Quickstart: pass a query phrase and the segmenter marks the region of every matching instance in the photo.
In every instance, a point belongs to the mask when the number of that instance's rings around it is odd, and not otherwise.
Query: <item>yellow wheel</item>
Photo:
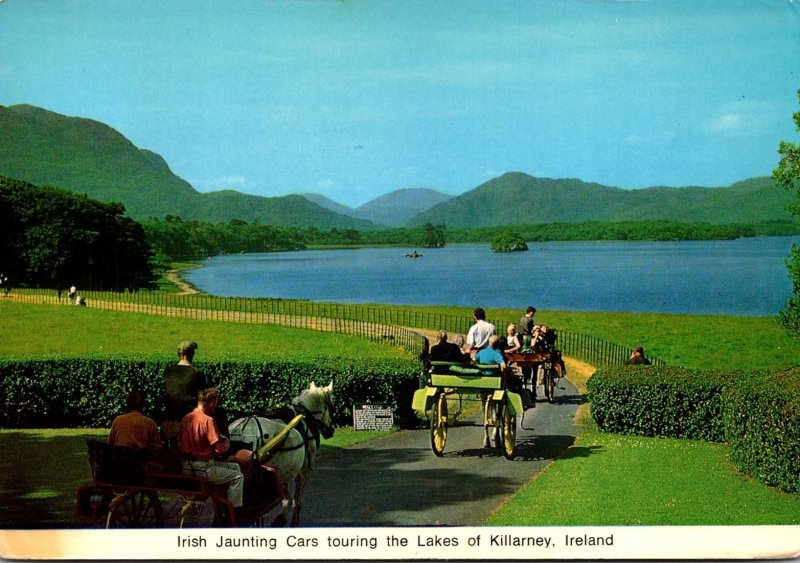
[[[430,435],[431,449],[435,455],[441,457],[443,453],[447,436],[447,418],[448,414],[447,403],[447,399],[445,393],[441,393],[437,395],[433,407],[431,417],[431,431]]]
[[[510,460],[513,459],[515,452],[516,430],[517,423],[516,414],[512,414],[507,405],[500,405],[501,412],[500,421],[500,444],[502,452],[505,458]]]

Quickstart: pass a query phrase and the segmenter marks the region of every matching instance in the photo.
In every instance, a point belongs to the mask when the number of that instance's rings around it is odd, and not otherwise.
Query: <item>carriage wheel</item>
[[[126,493],[117,500],[112,501],[107,520],[107,528],[160,528],[164,526],[163,510],[160,500],[155,492],[138,490]]]
[[[431,417],[431,430],[430,439],[432,451],[436,456],[441,457],[445,446],[447,434],[447,418],[448,414],[447,405],[447,399],[445,393],[440,393],[434,402]]]
[[[552,371],[556,368],[553,366],[548,367],[550,368],[545,369],[544,376],[544,393],[547,398],[547,403],[553,403],[553,393],[556,387],[556,382],[555,375]]]
[[[547,384],[548,401],[551,403],[554,401],[554,394],[556,385],[556,381],[560,376],[560,366],[557,364],[553,364],[551,368],[548,371],[548,376],[546,380]]]
[[[510,409],[505,405],[499,405],[502,415],[500,418],[500,447],[505,458],[510,460],[514,458],[515,450],[516,433],[517,419],[516,414],[512,414]]]

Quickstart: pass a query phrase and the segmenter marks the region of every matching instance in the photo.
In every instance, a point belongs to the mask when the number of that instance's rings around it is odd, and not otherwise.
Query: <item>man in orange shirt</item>
[[[146,399],[145,393],[140,390],[132,390],[126,398],[127,412],[115,418],[112,424],[108,442],[111,446],[125,446],[142,449],[161,449],[163,445],[156,422],[142,414]]]
[[[228,485],[227,495],[234,508],[242,507],[243,501],[244,477],[238,464],[215,460],[216,455],[225,453],[230,446],[230,440],[220,434],[213,417],[220,396],[216,389],[210,388],[198,392],[197,407],[182,418],[178,431],[178,447],[183,457],[183,473],[202,476],[214,483]]]

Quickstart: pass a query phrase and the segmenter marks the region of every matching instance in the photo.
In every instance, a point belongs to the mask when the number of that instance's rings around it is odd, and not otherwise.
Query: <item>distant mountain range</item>
[[[777,187],[771,177],[759,177],[736,183],[728,187],[657,187],[630,190],[589,183],[574,179],[557,179],[535,178],[523,173],[512,172],[491,180],[460,196],[434,206],[410,220],[408,226],[418,226],[426,223],[445,224],[449,227],[487,227],[526,223],[644,221],[706,222],[715,224],[760,222],[791,219],[787,209],[794,195]]]
[[[456,197],[428,188],[403,188],[384,195],[357,208],[346,207],[319,194],[308,194],[268,197],[250,195],[231,190],[201,193],[173,173],[162,157],[150,151],[137,148],[119,132],[99,122],[84,118],[68,117],[26,104],[0,108],[0,175],[40,185],[50,185],[89,195],[95,199],[124,203],[129,216],[140,219],[170,215],[213,222],[225,222],[236,219],[280,226],[371,229],[377,226],[412,227],[430,223],[458,227],[486,227],[528,223],[648,220],[723,223],[750,223],[790,219],[787,207],[794,195],[776,187],[770,177],[753,178],[725,187],[657,187],[629,190],[576,180],[536,178],[520,172],[506,173]]]
[[[0,175],[40,185],[49,185],[88,195],[101,201],[116,201],[125,205],[128,216],[141,219],[171,215],[189,219],[217,222],[238,219],[282,226],[299,226],[373,228],[369,221],[335,213],[297,195],[270,198],[244,194],[231,190],[203,193],[198,192],[186,181],[173,174],[166,162],[158,154],[138,148],[117,131],[99,122],[82,118],[68,117],[28,105],[0,107]]]
[[[429,188],[402,188],[381,196],[356,208],[351,208],[340,204],[320,194],[308,193],[300,194],[308,199],[329,210],[353,217],[370,221],[378,225],[383,225],[391,227],[403,227],[414,217],[436,205],[451,199],[455,197]]]

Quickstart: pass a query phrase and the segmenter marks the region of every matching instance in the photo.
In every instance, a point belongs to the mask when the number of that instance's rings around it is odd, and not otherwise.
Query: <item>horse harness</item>
[[[314,415],[323,413],[325,411],[311,411],[300,403],[296,403],[269,414],[265,418],[275,418],[285,423],[286,427],[276,437],[283,434],[282,438],[272,445],[269,440],[260,450],[265,450],[265,460],[282,451],[290,451],[304,447],[306,456],[309,461],[309,469],[311,466],[308,445],[313,439],[317,448],[320,448],[321,430],[327,430],[327,426],[322,421],[317,419]],[[284,445],[291,429],[296,429],[302,437],[302,443],[290,447]],[[331,409],[330,402],[328,405]]]

